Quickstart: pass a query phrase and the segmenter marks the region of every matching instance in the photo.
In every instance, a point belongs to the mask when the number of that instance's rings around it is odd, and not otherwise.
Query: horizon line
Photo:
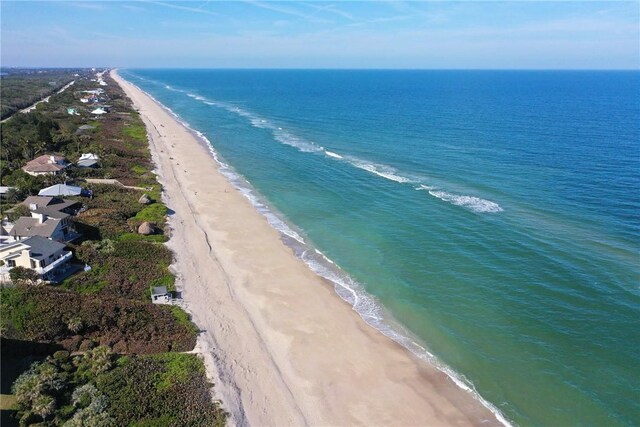
[[[505,68],[459,68],[453,67],[449,68],[445,67],[439,68],[415,67],[391,67],[387,68],[379,67],[272,67],[208,67],[204,66],[184,67],[148,66],[108,66],[102,65],[94,66],[41,66],[1,65],[0,69],[31,69],[35,70],[50,69],[87,69],[96,68],[119,69],[151,69],[174,70],[228,70],[251,71],[249,70],[262,71],[286,71],[290,70],[307,71],[414,71],[640,71],[640,68]]]

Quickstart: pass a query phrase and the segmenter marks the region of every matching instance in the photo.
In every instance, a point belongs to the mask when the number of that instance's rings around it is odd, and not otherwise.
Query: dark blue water
[[[291,237],[292,247],[314,270],[336,281],[338,290],[368,322],[471,385],[510,420],[520,425],[640,425],[640,72],[413,71],[124,70],[120,74],[149,93],[206,136],[225,161],[251,183],[255,193],[245,192],[273,224]],[[276,211],[288,226],[271,213]]]

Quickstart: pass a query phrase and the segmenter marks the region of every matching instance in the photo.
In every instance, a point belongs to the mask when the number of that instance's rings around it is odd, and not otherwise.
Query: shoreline
[[[184,298],[195,323],[204,330],[198,341],[210,375],[216,383],[215,392],[231,415],[230,424],[289,425],[314,424],[419,425],[501,425],[494,414],[444,373],[419,358],[369,325],[340,298],[329,283],[317,275],[282,242],[279,234],[219,170],[219,165],[201,140],[150,97],[112,72],[112,76],[133,101],[147,127],[152,155],[164,192],[165,204],[175,212],[170,218],[172,236],[168,245],[176,255],[174,266],[178,288],[184,291]]]

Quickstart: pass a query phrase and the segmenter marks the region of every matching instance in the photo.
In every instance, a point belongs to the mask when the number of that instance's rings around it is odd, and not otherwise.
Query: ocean
[[[451,375],[463,388],[468,388],[511,423],[524,426],[640,426],[640,72],[539,71],[230,70],[171,70],[129,69],[119,73],[166,106],[210,143],[224,173],[283,236],[285,243],[316,272],[334,282],[338,294],[351,303],[365,321]]]

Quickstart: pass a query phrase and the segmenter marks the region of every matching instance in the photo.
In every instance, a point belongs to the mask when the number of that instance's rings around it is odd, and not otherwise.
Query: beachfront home
[[[171,293],[167,291],[167,288],[163,286],[164,287],[152,287],[151,292],[151,299],[152,303],[157,304],[169,304],[172,298]]]
[[[26,239],[30,237],[37,236],[58,241],[65,241],[65,235],[63,228],[62,221],[59,219],[46,217],[41,215],[37,217],[21,217],[16,220],[9,234],[11,238],[10,241],[18,241]]]
[[[79,114],[75,108],[67,108],[67,113],[70,115],[79,115]]]
[[[42,155],[28,162],[22,169],[24,171],[29,174],[34,176],[43,175],[53,175],[61,173],[68,165],[63,157],[55,155],[45,154],[47,155]]]
[[[30,196],[20,204],[28,207],[31,216],[20,217],[13,223],[4,218],[0,232],[0,243],[19,241],[34,236],[39,236],[59,241],[71,241],[80,236],[73,228],[71,217],[76,214],[83,207],[80,202],[65,200],[55,197]],[[14,212],[15,208],[6,211],[6,213]]]
[[[39,191],[38,196],[49,196],[53,197],[58,196],[77,196],[81,195],[82,191],[81,187],[66,185],[68,184],[57,184],[47,187]]]
[[[67,264],[73,254],[69,251],[65,251],[65,245],[39,236],[35,236],[25,240],[1,246],[0,247],[0,261],[2,261],[0,268],[0,279],[4,281],[10,281],[9,273],[11,269],[18,266],[34,270],[44,281],[51,281],[62,274],[67,268]]]

